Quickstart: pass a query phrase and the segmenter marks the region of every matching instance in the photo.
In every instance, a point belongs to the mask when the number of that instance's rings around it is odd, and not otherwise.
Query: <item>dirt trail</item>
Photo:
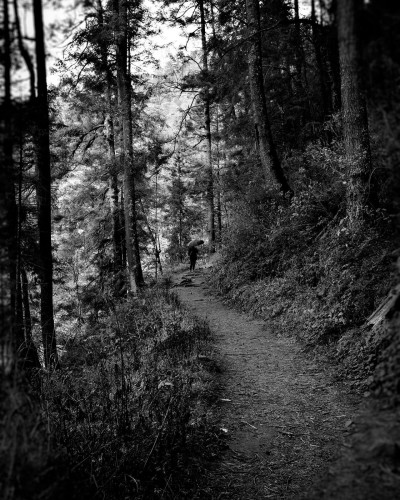
[[[226,429],[228,447],[220,464],[209,472],[209,486],[204,489],[201,498],[220,499],[308,499],[312,498],[353,499],[398,499],[390,486],[387,493],[367,488],[348,487],[362,480],[362,474],[368,475],[368,462],[357,466],[351,473],[351,477],[344,477],[343,470],[350,471],[355,462],[349,458],[351,465],[337,461],[353,448],[354,437],[363,424],[355,421],[361,400],[335,384],[324,370],[303,353],[297,341],[270,330],[265,322],[255,320],[224,305],[221,300],[207,294],[207,275],[203,270],[193,273],[182,273],[174,277],[176,291],[182,302],[198,316],[207,320],[214,334],[218,355],[223,359],[222,390],[218,409],[222,428]],[[360,478],[353,482],[361,467]]]

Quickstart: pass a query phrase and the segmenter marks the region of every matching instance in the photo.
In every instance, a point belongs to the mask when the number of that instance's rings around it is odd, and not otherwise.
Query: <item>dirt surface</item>
[[[366,407],[365,401],[351,393],[345,386],[334,383],[327,367],[317,364],[295,339],[270,329],[265,322],[253,319],[224,305],[221,299],[211,295],[207,285],[207,270],[193,271],[174,275],[175,290],[182,302],[198,316],[207,320],[214,334],[216,354],[222,365],[221,392],[217,408],[221,429],[226,436],[227,448],[219,464],[212,464],[207,472],[208,482],[200,498],[221,499],[321,499],[400,499],[399,452],[400,434],[398,418],[393,412],[382,413]]]

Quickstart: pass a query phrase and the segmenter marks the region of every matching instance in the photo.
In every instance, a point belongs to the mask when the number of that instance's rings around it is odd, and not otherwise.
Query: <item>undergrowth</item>
[[[398,245],[393,222],[385,209],[371,209],[359,231],[349,231],[345,217],[345,197],[340,175],[336,183],[324,181],[322,168],[318,167],[321,175],[304,174],[304,179],[297,179],[296,197],[286,204],[270,198],[255,204],[243,201],[232,220],[225,238],[221,261],[213,274],[213,285],[233,303],[255,315],[263,317],[278,328],[296,336],[311,350],[325,354],[338,365],[337,373],[342,377],[350,379],[355,386],[365,391],[376,385],[379,346],[364,329],[366,319],[379,305],[394,284],[393,252]],[[334,162],[340,171],[340,161],[335,157]]]
[[[24,401],[15,388],[8,388],[8,411],[3,415],[2,468],[1,488],[2,498],[80,499],[91,498],[119,499],[124,498],[195,498],[203,461],[212,459],[218,447],[218,437],[208,403],[215,397],[214,375],[207,370],[200,356],[209,352],[209,331],[207,326],[181,309],[176,296],[164,290],[153,289],[141,294],[139,298],[116,304],[110,302],[98,321],[87,328],[86,333],[66,343],[60,371],[38,376],[36,387],[31,387]]]

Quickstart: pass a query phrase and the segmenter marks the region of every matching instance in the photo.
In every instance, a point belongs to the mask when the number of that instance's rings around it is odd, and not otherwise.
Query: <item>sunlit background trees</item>
[[[333,0],[329,1],[181,0],[148,1],[134,0],[100,0],[75,3],[3,0],[1,18],[2,25],[0,220],[2,245],[0,258],[2,346],[1,369],[11,379],[17,370],[61,369],[67,343],[77,336],[96,331],[100,321],[127,302],[137,300],[145,286],[159,282],[165,269],[187,261],[187,245],[192,238],[206,239],[206,253],[223,255],[215,284],[239,298],[242,285],[263,282],[283,296],[300,287],[302,327],[317,330],[316,337],[338,339],[345,331],[359,326],[374,310],[393,283],[391,254],[397,247],[398,198],[400,45],[398,39],[399,6],[392,1]],[[256,313],[269,308],[260,300]]]

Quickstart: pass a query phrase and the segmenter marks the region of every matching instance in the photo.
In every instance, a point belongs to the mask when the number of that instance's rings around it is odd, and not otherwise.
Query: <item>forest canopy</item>
[[[378,328],[367,337],[359,331],[397,282],[395,264],[398,253],[400,129],[400,5],[394,0],[112,0],[65,2],[1,0],[0,188],[1,366],[5,407],[10,404],[12,391],[18,391],[21,408],[32,396],[38,421],[47,400],[54,434],[61,428],[63,378],[94,364],[99,369],[91,380],[97,388],[104,382],[111,397],[102,405],[115,404],[113,425],[122,445],[130,416],[140,414],[148,402],[129,392],[126,379],[152,391],[176,369],[173,361],[167,370],[157,356],[147,358],[150,342],[163,342],[161,331],[174,331],[185,355],[184,331],[197,335],[199,353],[209,340],[202,326],[187,319],[168,291],[171,269],[188,264],[187,245],[194,239],[204,240],[203,258],[220,258],[213,274],[213,287],[239,305],[264,318],[276,318],[285,312],[286,323],[310,346],[334,345],[336,360],[361,387],[398,401],[399,349],[397,315],[377,320]],[[156,456],[171,444],[160,440],[137,467],[143,472],[138,486],[126,479],[123,459],[119,494],[150,494],[151,483],[161,490],[167,478],[157,467]],[[184,371],[176,374],[174,395],[135,423],[143,435],[167,412],[177,436],[190,419],[180,422],[167,409],[173,399],[184,414],[191,411],[182,397],[190,376]],[[75,417],[89,411],[72,403],[87,382],[68,381],[71,398],[64,404]],[[51,439],[55,455],[74,434],[68,417],[62,442]],[[20,472],[15,468],[1,484],[5,490]],[[72,469],[82,458],[78,447],[72,452]],[[108,348],[115,358],[110,365],[103,364]],[[87,360],[75,342],[88,344]],[[6,498],[25,498],[31,485],[20,486],[26,493]],[[112,499],[108,484],[97,487]],[[198,427],[189,440],[195,448]],[[126,376],[118,377],[130,358]],[[178,453],[167,466],[173,469]],[[92,443],[91,454],[102,442]],[[77,473],[87,474],[86,463]],[[103,367],[109,378],[101,378]]]

